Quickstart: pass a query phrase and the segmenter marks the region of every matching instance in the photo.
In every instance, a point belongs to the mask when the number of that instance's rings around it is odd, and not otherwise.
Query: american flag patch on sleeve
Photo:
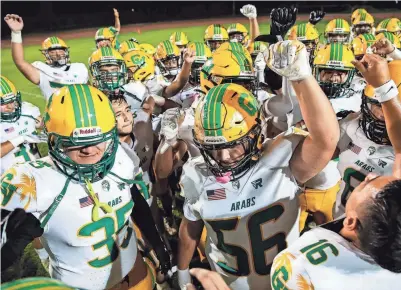
[[[355,143],[350,142],[347,148],[348,149],[355,153],[355,154],[359,155],[359,152],[360,154],[362,148],[357,145],[353,144]]]
[[[225,190],[224,188],[220,188],[222,189],[208,190],[206,191],[208,199],[209,200],[219,200],[226,199],[226,195]]]

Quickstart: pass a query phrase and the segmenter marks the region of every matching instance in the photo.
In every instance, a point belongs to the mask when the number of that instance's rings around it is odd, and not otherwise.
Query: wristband
[[[394,60],[401,60],[401,51],[395,47],[394,48],[393,52],[389,53],[387,56],[392,58]]]
[[[375,99],[379,101],[381,103],[388,101],[392,99],[398,95],[398,90],[396,85],[394,81],[392,80],[391,80],[379,87],[374,89],[375,93]]]
[[[15,148],[17,147],[25,141],[24,136],[19,136],[13,139],[9,140],[10,142],[14,147]]]
[[[16,32],[12,31],[11,34],[11,42],[18,43],[22,43],[22,36],[21,31]]]
[[[189,272],[189,268],[188,268],[184,270],[177,269],[178,278],[178,282],[180,289],[186,289],[186,285],[192,282],[191,276]]]

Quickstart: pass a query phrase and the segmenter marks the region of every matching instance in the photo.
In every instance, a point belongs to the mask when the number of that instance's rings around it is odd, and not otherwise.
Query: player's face
[[[397,179],[395,177],[389,176],[382,176],[368,175],[363,182],[358,185],[350,195],[347,201],[345,209],[346,216],[352,215],[352,212],[357,213],[363,213],[364,203],[366,201],[370,198],[375,198],[376,194],[385,186],[390,182]]]
[[[54,61],[58,61],[66,58],[66,53],[65,49],[49,49],[48,52],[50,58]]]
[[[356,25],[354,28],[354,29],[356,36],[362,34],[367,33],[371,33],[371,31],[372,27],[370,25],[366,24],[362,24],[360,25]]]
[[[116,75],[114,76],[109,73],[114,73],[119,72],[119,66],[115,65],[102,65],[104,66],[100,66],[99,69],[100,73],[105,76],[103,80],[103,81],[116,82],[118,81],[118,77]]]
[[[235,42],[242,43],[244,39],[244,35],[241,33],[232,33],[234,34],[230,34],[229,37],[231,42]]]
[[[177,69],[178,67],[178,58],[172,58],[170,59],[169,59],[163,62],[164,66],[169,70],[173,69]]]
[[[118,134],[121,136],[126,136],[132,133],[133,127],[133,121],[134,123],[133,115],[131,111],[131,106],[130,106],[124,101],[113,101],[112,103],[112,107],[116,117]]]
[[[236,146],[231,148],[216,150],[212,150],[211,153],[212,157],[220,164],[223,166],[233,166],[237,163],[242,160],[245,154],[245,150],[244,145],[240,144]]]
[[[78,164],[86,165],[90,164],[94,164],[100,161],[104,154],[106,147],[107,142],[103,142],[98,144],[90,146],[76,146],[65,148],[64,151],[69,158],[73,161]]]
[[[372,113],[377,119],[381,121],[385,121],[384,114],[382,109],[380,105],[372,104],[368,104]]]
[[[181,53],[186,49],[186,45],[177,45],[177,46],[179,49]]]
[[[11,103],[3,104],[1,106],[1,112],[6,113],[11,113],[15,111],[16,106],[16,102],[9,102]]]
[[[112,46],[112,42],[108,39],[105,39],[97,41],[97,47],[99,48],[106,47],[110,47]]]
[[[345,71],[333,70],[329,70],[325,69],[320,71],[320,79],[322,82],[339,83],[337,84],[345,83],[347,79],[348,73]]]
[[[328,39],[330,43],[334,43],[337,42],[342,43],[346,41],[347,39],[347,35],[341,34],[329,34]]]
[[[208,42],[209,44],[209,48],[212,50],[210,51],[214,51],[220,47],[224,42],[225,41],[220,40],[216,40],[214,41],[210,41]]]

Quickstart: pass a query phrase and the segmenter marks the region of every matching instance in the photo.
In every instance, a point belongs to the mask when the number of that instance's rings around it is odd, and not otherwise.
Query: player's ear
[[[356,232],[357,230],[357,226],[359,222],[358,218],[357,217],[356,212],[352,211],[353,212],[348,213],[346,218],[344,220],[343,225],[345,230],[350,233],[352,232]]]

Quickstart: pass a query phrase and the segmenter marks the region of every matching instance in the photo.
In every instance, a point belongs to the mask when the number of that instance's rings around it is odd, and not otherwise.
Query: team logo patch
[[[103,180],[105,181],[102,181],[101,186],[102,184],[102,188],[103,190],[108,192],[110,189],[110,184],[107,180]]]
[[[237,179],[236,181],[232,181],[232,187],[237,190],[238,190],[240,186],[240,183]]]
[[[262,179],[260,178],[256,180],[251,182],[251,183],[255,189],[263,187],[262,183]]]
[[[371,146],[367,149],[367,151],[369,155],[373,155],[376,151],[375,147]]]
[[[384,161],[380,159],[379,158],[378,165],[379,166],[383,168],[387,165],[387,162]]]

